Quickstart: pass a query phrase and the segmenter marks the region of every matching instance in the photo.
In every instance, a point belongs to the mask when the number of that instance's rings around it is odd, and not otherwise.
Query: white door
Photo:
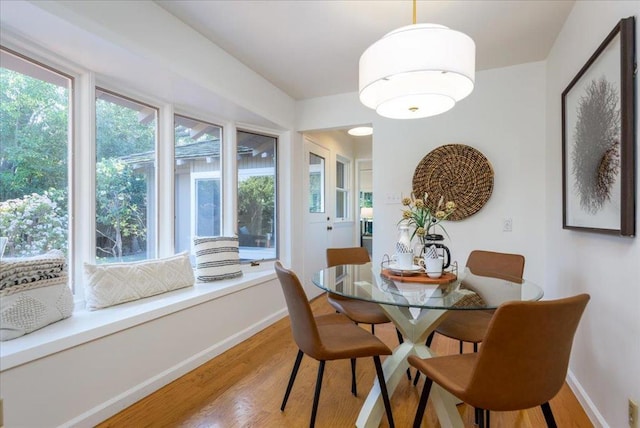
[[[309,299],[318,295],[323,291],[312,284],[312,274],[326,266],[326,248],[331,245],[333,224],[334,202],[332,196],[334,169],[330,151],[305,138],[305,170],[303,187],[305,195],[304,203],[305,223],[302,239],[304,243],[304,274],[303,283]]]

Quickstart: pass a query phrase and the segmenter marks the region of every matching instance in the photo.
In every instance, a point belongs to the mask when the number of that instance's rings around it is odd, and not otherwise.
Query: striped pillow
[[[239,259],[238,241],[238,237],[196,237],[194,240],[194,250],[196,258],[196,277],[198,281],[208,282],[238,277],[242,275]]]

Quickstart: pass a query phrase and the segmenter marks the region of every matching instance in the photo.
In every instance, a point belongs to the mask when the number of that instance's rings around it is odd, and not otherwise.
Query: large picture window
[[[157,240],[156,189],[156,169],[157,109],[147,105],[96,87],[96,261],[101,262],[116,262],[142,260],[156,257]]]
[[[68,157],[70,141],[70,104],[72,80],[67,76],[2,49],[0,53],[0,160],[0,236],[8,238],[3,255],[11,257],[25,257],[40,254],[52,249],[59,249],[67,253],[69,246],[69,194]]]
[[[244,131],[237,132],[238,204],[238,232],[241,260],[258,260],[273,259],[277,258],[276,245],[277,230],[276,211],[276,164],[277,141],[275,137]]]
[[[193,238],[197,236],[220,236],[222,227],[222,207],[221,154],[222,127],[213,124],[179,115],[174,115],[175,135],[174,153],[175,161],[175,247],[177,252],[190,251],[193,243]]]
[[[239,239],[241,261],[274,260],[278,257],[277,184],[277,138],[267,133],[238,130],[234,140],[223,141],[223,127],[182,115],[174,115],[174,135],[163,134],[159,142],[160,110],[149,103],[100,87],[81,85],[73,95],[74,79],[70,76],[2,47],[0,73],[0,233],[4,257],[29,257],[60,248],[68,257],[71,283],[82,284],[82,262],[112,263],[144,260],[191,250],[195,236],[220,236],[235,232]],[[233,172],[223,169],[225,160],[237,174],[237,186],[224,181]],[[171,154],[157,148],[173,144],[173,164],[165,157]],[[83,287],[76,287],[76,298],[83,299]],[[85,214],[95,211],[95,225]],[[74,110],[81,122],[72,124]],[[174,207],[170,213],[158,210],[167,206]],[[172,230],[162,226],[170,222],[176,226]],[[226,146],[234,152],[224,155]],[[89,140],[93,128],[95,141]]]

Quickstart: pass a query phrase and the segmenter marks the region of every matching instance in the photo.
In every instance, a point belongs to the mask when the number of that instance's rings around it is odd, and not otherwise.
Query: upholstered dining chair
[[[342,359],[353,359],[365,357],[373,357],[385,409],[390,427],[394,427],[392,413],[381,363],[380,355],[391,355],[391,350],[375,336],[360,328],[345,316],[341,314],[331,314],[314,316],[303,288],[296,274],[290,270],[285,269],[278,260],[275,264],[275,269],[284,294],[289,313],[292,333],[299,350],[290,377],[280,410],[284,410],[295,380],[302,358],[305,354],[319,361],[319,365],[310,422],[310,427],[314,427],[315,423],[323,376],[326,361]],[[356,396],[355,384],[352,378],[352,392]]]
[[[375,325],[392,322],[378,304],[346,297],[333,293],[327,293],[327,300],[330,305],[340,313],[344,314],[357,324],[370,324],[372,334],[375,334]],[[327,248],[326,253],[327,267],[349,264],[362,264],[370,262],[369,254],[366,248],[362,247],[343,247],[341,248]],[[395,329],[400,344],[403,344],[403,337],[399,330]],[[355,360],[352,360],[352,377],[355,383]],[[407,378],[411,380],[410,370],[407,368]]]
[[[363,301],[342,296],[332,293],[327,293],[327,299],[329,304],[339,312],[345,315],[358,324],[371,324],[371,333],[375,334],[375,325],[392,322],[378,304],[371,302]],[[326,253],[327,266],[331,267],[339,265],[352,264],[362,264],[370,262],[370,258],[367,249],[363,247],[347,247],[343,248],[327,248]],[[401,334],[398,339],[401,340]]]
[[[490,310],[473,310],[469,311],[452,311],[427,338],[426,345],[430,346],[436,332],[442,335],[459,341],[459,351],[462,355],[464,342],[472,343],[474,352],[478,351],[478,344],[483,340],[494,311]],[[474,274],[479,276],[500,277],[511,279],[522,279],[526,259],[522,255],[481,250],[473,250],[468,257],[466,267]],[[417,385],[420,378],[419,371],[414,378],[413,384]]]
[[[460,344],[460,353],[463,353],[463,342],[473,343],[474,352],[477,352],[478,343],[482,342],[492,315],[493,311],[477,311],[453,311],[434,331],[440,334],[458,340]],[[479,250],[473,250],[467,260],[466,267],[474,274],[480,276],[512,278],[522,279],[526,259],[522,255]],[[430,336],[427,345],[429,346],[433,336]]]
[[[590,297],[587,293],[575,296],[558,300],[533,302],[515,301],[502,304],[496,311],[490,323],[482,346],[478,352],[421,359],[414,355],[409,357],[408,362],[426,376],[425,382],[414,422],[414,428],[420,427],[433,381],[477,410],[480,428],[489,427],[489,411],[512,411],[541,406],[548,427],[557,427],[549,402],[558,392],[565,381],[574,334]]]

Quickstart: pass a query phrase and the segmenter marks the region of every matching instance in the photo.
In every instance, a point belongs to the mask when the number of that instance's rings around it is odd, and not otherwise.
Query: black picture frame
[[[562,93],[562,152],[563,186],[563,229],[584,231],[624,236],[635,236],[635,200],[636,196],[635,161],[636,156],[635,103],[635,17],[621,19]]]

